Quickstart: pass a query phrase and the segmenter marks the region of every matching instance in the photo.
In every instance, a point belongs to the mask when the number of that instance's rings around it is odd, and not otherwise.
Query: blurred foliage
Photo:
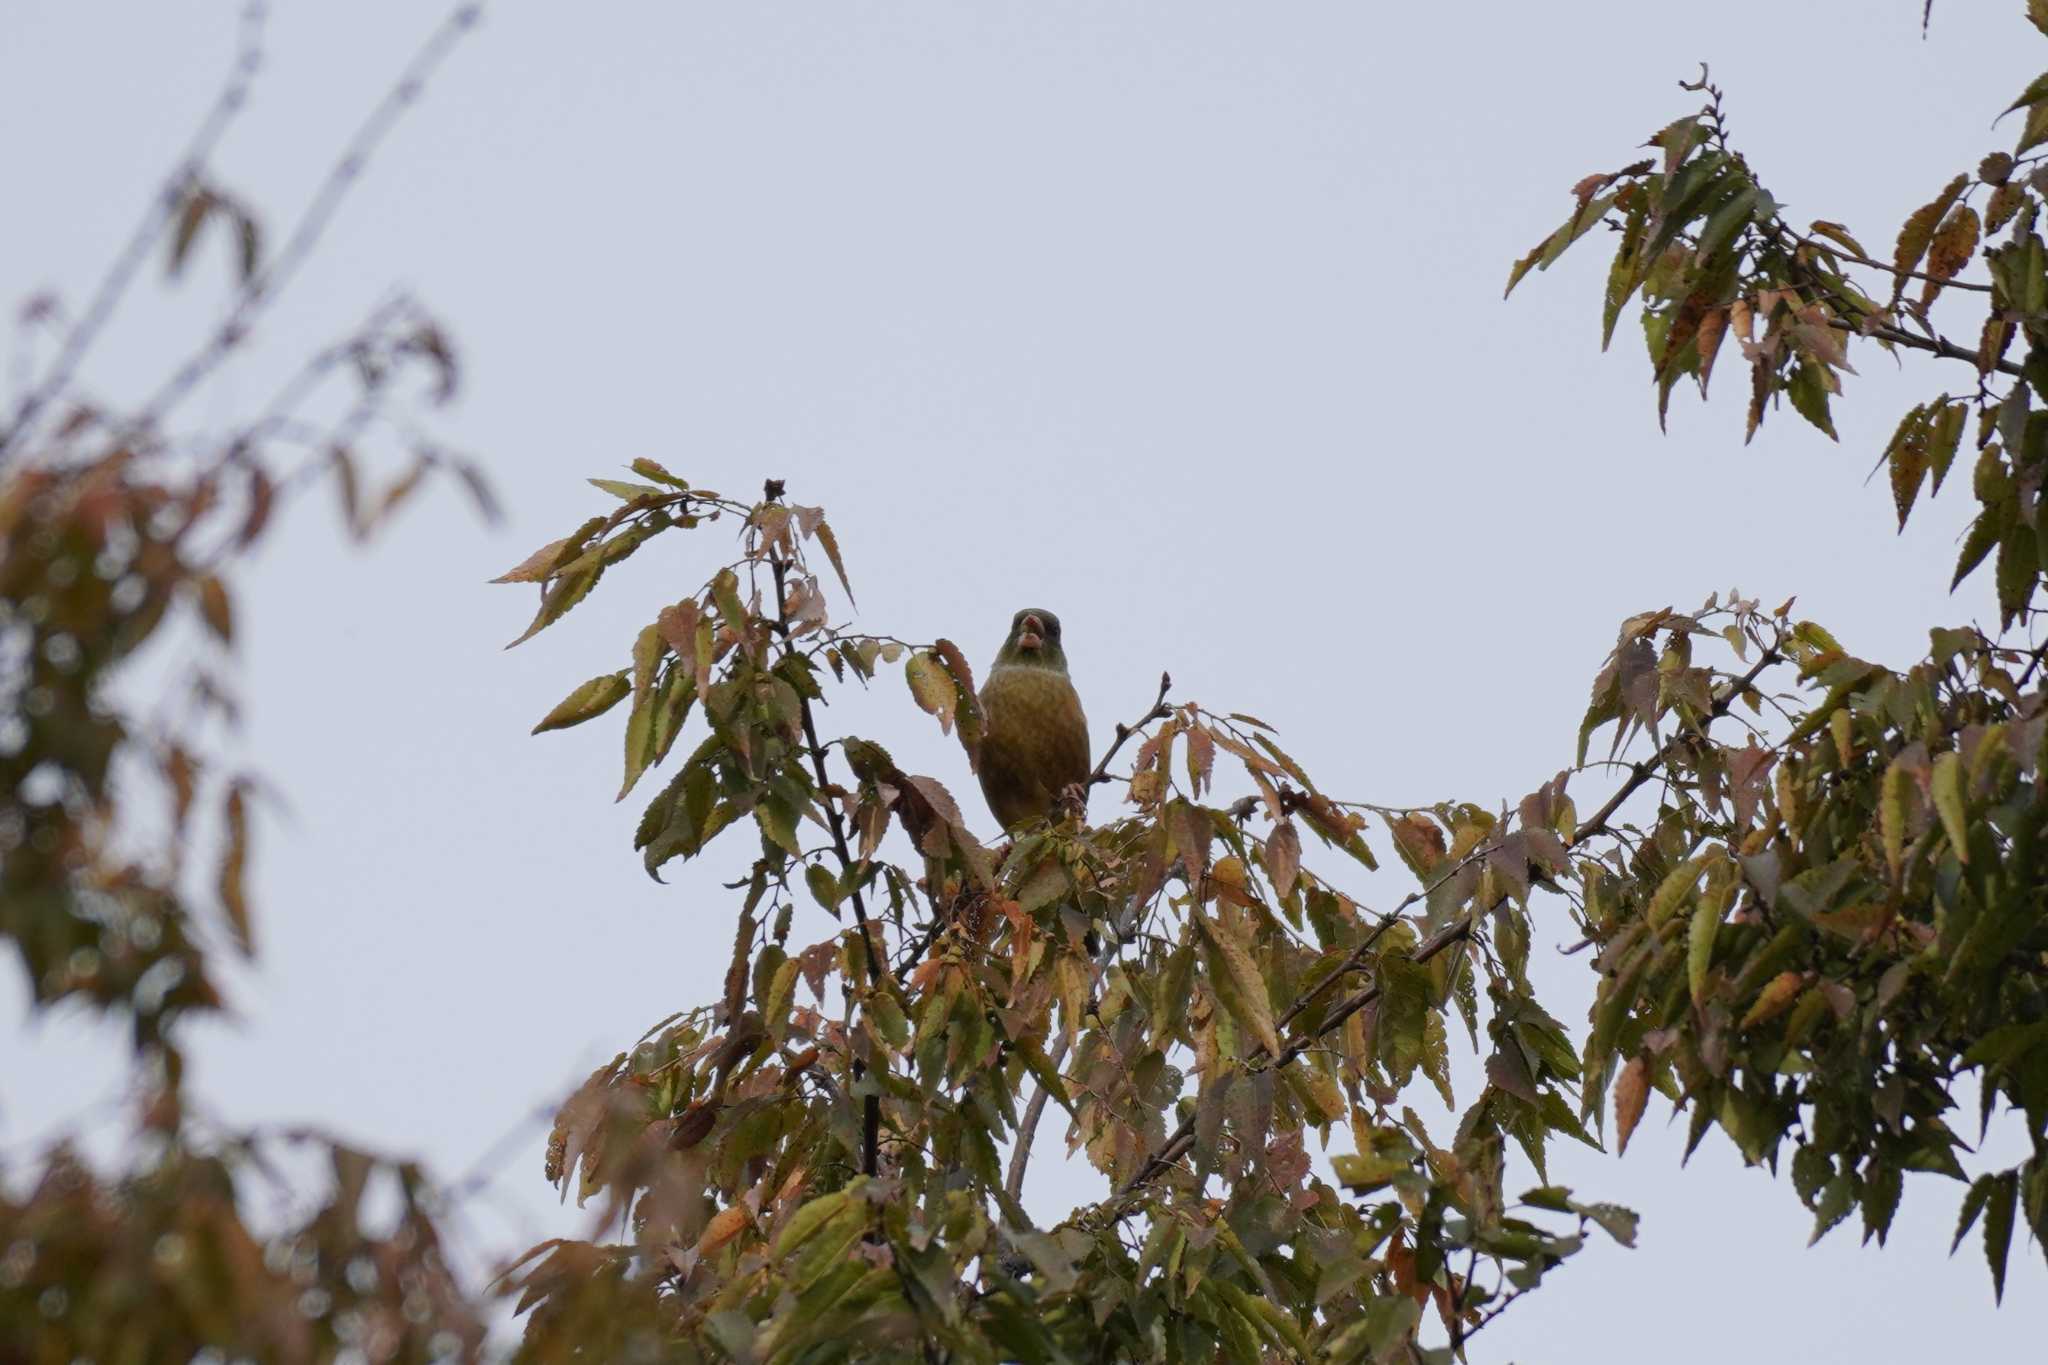
[[[207,177],[206,158],[241,108],[260,62],[263,6],[250,7],[231,73],[189,151],[92,298],[74,314],[53,294],[31,299],[20,315],[24,345],[51,335],[55,348],[0,422],[0,939],[17,955],[34,1012],[69,1008],[124,1022],[131,1037],[133,1126],[103,1171],[62,1136],[33,1156],[27,1172],[0,1171],[0,1362],[430,1360],[473,1355],[483,1340],[482,1317],[444,1263],[433,1218],[443,1202],[421,1171],[316,1133],[224,1130],[197,1120],[185,1082],[181,1024],[223,1006],[219,954],[253,955],[258,942],[249,879],[254,832],[267,792],[257,775],[235,768],[237,582],[292,500],[323,481],[338,489],[347,531],[366,539],[437,471],[451,471],[490,509],[481,474],[421,431],[415,416],[452,395],[456,360],[437,324],[407,295],[389,297],[344,338],[307,359],[260,410],[202,426],[182,416],[205,382],[244,353],[263,315],[315,242],[385,128],[476,15],[470,5],[453,10],[336,166],[280,249],[267,253],[253,213]],[[224,315],[145,399],[123,405],[87,393],[78,366],[114,321],[142,266],[156,260],[173,276],[191,270],[216,220],[230,229],[232,283]]]
[[[1955,1180],[2001,1294],[2014,1230],[2048,1233],[2048,935],[2042,907],[2037,516],[2048,441],[2048,259],[2034,222],[2048,179],[2048,76],[2013,105],[2021,136],[1910,216],[1887,265],[1832,221],[1794,229],[1727,138],[1722,93],[1701,75],[1705,107],[1656,134],[1651,158],[1578,184],[1572,218],[1513,269],[1512,286],[1602,226],[1617,245],[1603,304],[1604,336],[1638,297],[1661,420],[1680,379],[1706,384],[1729,332],[1751,370],[1750,430],[1783,398],[1828,434],[1854,348],[1921,352],[1971,381],[1915,405],[1884,449],[1901,525],[1972,441],[1977,512],[1955,579],[1992,561],[2001,628],[1936,628],[1926,659],[1897,671],[1854,657],[1822,627],[1735,594],[1628,619],[1595,683],[1573,764],[1513,803],[1390,807],[1331,794],[1258,718],[1160,691],[1109,736],[1087,781],[990,842],[942,782],[830,723],[832,698],[873,686],[934,721],[973,772],[1051,714],[991,708],[961,647],[852,629],[849,567],[830,521],[771,479],[758,497],[724,497],[645,459],[593,484],[610,502],[500,578],[538,593],[528,640],[588,599],[607,569],[653,543],[694,550],[696,589],[647,609],[612,667],[569,689],[536,734],[623,713],[620,796],[644,794],[634,851],[657,880],[718,848],[732,866],[724,991],[658,1022],[564,1101],[548,1143],[546,1177],[594,1211],[589,1231],[510,1257],[497,1280],[528,1360],[1448,1360],[1596,1235],[1633,1245],[1636,1214],[1550,1183],[1555,1142],[1627,1145],[1655,1090],[1759,1165],[1785,1163],[1820,1235],[1855,1213],[1883,1241],[1912,1171]],[[129,1143],[98,1170],[61,1137],[0,1180],[0,1360],[441,1360],[481,1355],[489,1300],[462,1287],[441,1254],[450,1200],[416,1167],[313,1132],[237,1132],[202,1123],[184,1081],[180,1022],[222,1006],[218,953],[253,954],[252,839],[267,789],[231,763],[237,577],[290,496],[329,482],[349,533],[365,537],[440,469],[483,485],[408,415],[455,392],[453,347],[410,298],[389,299],[251,417],[206,431],[176,421],[183,400],[238,352],[374,145],[476,12],[460,6],[435,33],[279,248],[204,162],[256,70],[259,7],[216,113],[96,298],[76,316],[36,299],[23,324],[59,334],[57,353],[0,432],[0,935],[19,953],[35,1009],[88,1009],[128,1025],[135,1067]],[[80,397],[76,369],[144,258],[187,273],[219,237],[238,277],[226,319],[148,400],[123,409]],[[1596,997],[1583,1031],[1537,1001],[1526,968],[1547,905],[1580,930]],[[1019,1202],[1041,1121],[1056,1107],[1068,1148],[1102,1177],[1104,1196],[1041,1224]],[[2001,1121],[2030,1141],[2020,1165],[1982,1170],[1974,1138]],[[1379,911],[1362,891],[1388,851],[1413,888]],[[1968,347],[1934,329],[1963,303],[1985,305]],[[1485,1080],[1459,1104],[1453,1049],[1469,1047]]]
[[[1721,90],[1701,74],[1705,106],[1653,135],[1654,156],[1577,183],[1573,216],[1513,267],[1508,289],[1602,226],[1615,247],[1602,300],[1603,345],[1636,297],[1661,419],[1680,380],[1694,379],[1702,396],[1730,333],[1750,374],[1748,429],[1752,435],[1780,398],[1830,438],[1854,351],[1933,356],[1928,382],[1949,384],[1907,410],[1881,451],[1900,528],[1965,457],[1976,507],[1950,586],[1991,562],[1999,628],[1935,627],[1926,657],[1897,671],[1852,656],[1821,628],[1804,624],[1773,637],[1746,700],[1762,719],[1739,747],[1695,733],[1711,685],[1694,661],[1694,645],[1715,646],[1716,613],[1651,613],[1630,621],[1597,684],[1580,742],[1610,724],[1618,751],[1631,734],[1673,730],[1687,739],[1668,759],[1659,802],[1620,847],[1578,870],[1575,904],[1596,954],[1600,988],[1583,1054],[1595,1115],[1609,1082],[1624,1143],[1654,1088],[1691,1113],[1689,1149],[1717,1126],[1752,1163],[1789,1164],[1793,1188],[1815,1215],[1815,1239],[1859,1210],[1865,1238],[1885,1239],[1910,1172],[1943,1175],[1961,1186],[1957,1244],[1979,1224],[1995,1291],[2002,1296],[2014,1228],[2048,1248],[2048,895],[2044,895],[2043,699],[2039,634],[2043,476],[2048,464],[2048,388],[2048,257],[2039,216],[2048,185],[2048,74],[2028,84],[2000,116],[2017,133],[1908,214],[1885,261],[1836,220],[1795,226],[1728,136]],[[2017,1166],[1970,1172],[1964,1160],[2002,1114],[2025,1135],[2028,1154]],[[1959,1135],[1950,1118],[1973,1101],[1978,1121]],[[2027,3],[2026,19],[2048,33],[2048,6]],[[1737,654],[1759,643],[1752,632],[1727,639]]]

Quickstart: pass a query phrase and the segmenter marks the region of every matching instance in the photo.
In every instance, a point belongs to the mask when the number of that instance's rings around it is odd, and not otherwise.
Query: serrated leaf
[[[1646,914],[1647,922],[1654,926],[1669,918],[1697,884],[1707,869],[1710,859],[1705,855],[1690,859],[1666,874],[1653,895]]]
[[[1645,1110],[1649,1088],[1649,1069],[1646,1057],[1637,1054],[1625,1065],[1616,1083],[1614,1096],[1618,1150],[1624,1154],[1629,1141]]]
[[[1714,949],[1723,907],[1720,898],[1710,894],[1701,898],[1693,913],[1688,932],[1687,964],[1689,992],[1695,1007],[1703,1003],[1707,978]]]
[[[1218,919],[1197,915],[1196,920],[1205,941],[1212,950],[1211,976],[1229,989],[1220,992],[1227,1008],[1264,1048],[1269,1056],[1277,1057],[1281,1050],[1267,988],[1247,944]]]
[[[1968,182],[1968,176],[1958,174],[1936,198],[1913,212],[1902,227],[1895,246],[1894,265],[1899,274],[1895,296],[1904,289],[1905,273],[1918,267],[1943,219],[1961,195]]]
[[[942,662],[928,651],[919,651],[912,654],[906,663],[904,677],[917,706],[938,718],[943,733],[951,733],[957,701],[956,689]]]
[[[1895,757],[1887,768],[1881,783],[1879,809],[1881,835],[1890,874],[1895,880],[1901,875],[1907,842],[1908,800],[1912,779],[1910,770],[1900,757]]]
[[[1952,1239],[1950,1254],[1953,1255],[1980,1215],[1987,1201],[1997,1177],[1990,1173],[1978,1177],[1971,1185],[1960,1208],[1957,1226]]]
[[[2038,564],[2036,542],[2033,531],[2024,525],[2015,524],[2008,527],[1999,543],[1994,572],[1998,599],[2003,617],[2008,625],[2022,614],[2031,600],[2038,577]]]
[[[1965,538],[1951,582],[1952,592],[1984,559],[1999,543],[2002,526],[2000,519],[1989,508],[1975,518]]]
[[[1984,1250],[1994,1283],[1995,1300],[2001,1304],[2018,1190],[2017,1174],[2009,1169],[1992,1178],[1985,1203],[1984,1218]]]
[[[603,714],[632,692],[632,686],[623,671],[598,676],[580,684],[548,713],[532,730],[532,734],[575,726]]]
[[[1277,894],[1284,900],[1290,895],[1299,875],[1301,863],[1301,845],[1299,833],[1291,820],[1280,820],[1274,827],[1267,839],[1263,851],[1264,866]]]
[[[591,478],[587,481],[593,486],[625,502],[630,502],[642,497],[665,496],[664,490],[654,485],[602,478]]]
[[[849,604],[853,604],[855,599],[836,538],[829,524],[820,519],[816,526],[815,537],[824,548],[838,578],[847,594]]]
[[[1738,1029],[1744,1031],[1769,1021],[1790,1006],[1804,986],[1804,975],[1798,971],[1789,969],[1780,973],[1767,983],[1738,1024]]]
[[[1931,783],[1933,803],[1952,850],[1960,862],[1968,862],[1968,836],[1962,787],[1962,757],[1954,751],[1946,751],[1933,758]]]
[[[555,578],[545,590],[540,608],[533,620],[522,634],[507,645],[508,649],[523,643],[563,617],[589,593],[603,573],[603,562],[594,562],[586,567],[563,572]]]

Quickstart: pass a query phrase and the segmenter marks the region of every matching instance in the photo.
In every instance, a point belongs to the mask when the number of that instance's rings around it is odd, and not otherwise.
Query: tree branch
[[[1578,826],[1566,847],[1575,847],[1603,831],[1618,809],[1692,737],[1681,732],[1632,768],[1628,779],[1593,816]],[[1122,1217],[1121,1206],[1143,1186],[1179,1160],[1193,1143],[1194,1117],[1183,1120],[1164,1144],[1101,1206],[1113,1217]],[[1316,1025],[1287,1044],[1271,1064],[1275,1069],[1288,1065],[1352,1015],[1377,999],[1381,990],[1375,982],[1335,1005]],[[1411,963],[1424,963],[1473,934],[1477,913],[1469,911],[1434,934],[1406,956]],[[1724,714],[1770,665],[1781,661],[1782,638],[1765,651],[1754,666],[1717,699],[1700,725],[1702,730]],[[1472,860],[1500,846],[1496,841],[1480,847],[1422,891],[1410,893],[1386,919],[1390,921]],[[1363,960],[1369,941],[1346,958],[1346,965],[1290,1008],[1279,1022],[1281,1026],[1299,1014],[1314,995]],[[1265,1051],[1261,1045],[1246,1055],[1246,1062],[1256,1062]]]
[[[1164,719],[1172,710],[1164,702],[1171,685],[1170,673],[1162,672],[1158,694],[1152,707],[1133,724],[1116,724],[1114,740],[1083,785],[1089,787],[1109,781],[1108,767],[1126,741],[1134,734],[1156,720]]]
[[[826,790],[829,784],[824,748],[819,739],[810,700],[798,691],[802,727],[833,844],[834,853],[844,874],[854,867],[841,813]],[[864,948],[872,989],[880,989],[886,979],[860,889],[850,885],[849,897]],[[863,1099],[862,1171],[872,1177],[878,1172],[880,1121],[879,1095],[871,1094]],[[792,648],[785,585],[789,562],[772,550],[769,560],[774,580],[777,615],[774,626],[786,649]],[[859,1057],[853,1059],[853,1074],[857,1082],[866,1072]],[[770,501],[780,498],[780,481],[769,480]]]
[[[0,456],[6,455],[26,438],[41,410],[67,390],[81,360],[105,328],[137,272],[175,215],[184,192],[197,178],[208,156],[245,104],[261,61],[267,5],[254,0],[244,9],[236,55],[225,82],[172,173],[154,195],[142,219],[98,287],[88,307],[68,333],[43,382],[24,394],[5,430],[0,432]]]
[[[1888,325],[1881,325],[1867,332],[1853,322],[1840,318],[1831,318],[1827,321],[1831,327],[1858,335],[1870,337],[1947,358],[1967,361],[1982,372],[1985,368],[1982,352],[1958,345],[1939,336],[1924,338]],[[1990,369],[2015,377],[2024,377],[2024,370],[2015,363],[2001,359],[1991,363]]]

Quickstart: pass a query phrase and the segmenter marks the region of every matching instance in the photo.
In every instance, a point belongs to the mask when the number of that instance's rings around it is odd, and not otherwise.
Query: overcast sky
[[[235,983],[240,1022],[198,1031],[197,1089],[234,1121],[315,1121],[460,1175],[503,1134],[661,1017],[717,994],[733,922],[717,881],[738,854],[649,882],[629,844],[640,802],[617,805],[617,720],[530,740],[526,731],[576,681],[621,665],[634,631],[726,555],[718,535],[642,553],[563,624],[508,655],[532,595],[483,582],[606,503],[581,481],[643,455],[736,496],[777,475],[839,529],[868,630],[958,640],[983,669],[1017,606],[1054,608],[1096,732],[1143,708],[1163,667],[1183,697],[1263,715],[1334,792],[1387,803],[1518,798],[1567,763],[1589,683],[1622,616],[1737,586],[1772,603],[1790,595],[1861,655],[1901,665],[1924,650],[1926,626],[1985,618],[1988,583],[1945,594],[1968,491],[1950,492],[1895,536],[1885,484],[1864,479],[1897,413],[1943,379],[1865,351],[1833,446],[1784,410],[1744,449],[1739,369],[1709,410],[1681,392],[1660,438],[1637,332],[1598,354],[1599,244],[1500,302],[1507,265],[1567,213],[1569,188],[1693,105],[1674,83],[1710,61],[1740,145],[1792,217],[1844,220],[1881,252],[1906,213],[2013,131],[1986,127],[2048,54],[2014,1],[1940,4],[1924,42],[1918,0],[1734,0],[1709,8],[1611,0],[1552,4],[844,3],[495,6],[385,150],[247,364],[201,394],[191,415],[225,420],[268,395],[271,377],[405,283],[445,317],[467,363],[463,394],[441,429],[491,469],[509,517],[487,532],[447,493],[413,509],[367,554],[342,543],[326,504],[302,509],[243,582],[249,750],[291,799],[260,842],[261,971]],[[1640,1250],[1595,1246],[1473,1346],[1478,1361],[2019,1359],[2048,1334],[2048,1273],[2021,1247],[1999,1311],[1975,1243],[1946,1257],[1961,1187],[1916,1176],[1882,1253],[1846,1225],[1812,1251],[1796,1196],[1712,1135],[1684,1172],[1659,1098],[1626,1160],[1559,1152],[1553,1176],[1644,1213]],[[214,92],[234,43],[233,3],[10,0],[0,12],[0,300],[89,291]],[[279,230],[439,14],[414,0],[280,6],[256,97],[218,162]],[[23,1022],[25,991],[0,971],[0,1147],[12,1154],[120,1089],[117,1034]],[[228,266],[217,242],[173,292],[152,278],[87,370],[96,391],[134,395],[219,306]],[[472,1215],[472,1248],[495,1250],[580,1227],[540,1178],[544,1127],[529,1127]],[[985,824],[963,757],[887,685],[830,713],[949,785]],[[1101,1188],[1047,1133],[1029,1202],[1052,1215]],[[1582,960],[1537,953],[1551,1011],[1581,1027],[1590,991]],[[1351,889],[1382,906],[1406,889],[1387,875]],[[1573,937],[1554,901],[1540,944]]]

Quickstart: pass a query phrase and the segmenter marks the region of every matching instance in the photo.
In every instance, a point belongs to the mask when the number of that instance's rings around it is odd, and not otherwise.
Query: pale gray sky
[[[776,474],[838,527],[869,629],[958,639],[981,668],[1017,605],[1054,607],[1097,730],[1143,707],[1163,666],[1189,698],[1264,715],[1336,792],[1380,802],[1516,798],[1567,763],[1589,683],[1623,615],[1739,586],[1772,602],[1791,594],[1857,652],[1897,665],[1922,651],[1926,626],[1984,614],[1987,587],[1943,592],[1968,502],[1951,492],[1895,537],[1885,487],[1862,481],[1896,413],[1938,381],[1868,354],[1832,446],[1785,410],[1744,450],[1739,394],[1705,411],[1681,393],[1660,439],[1636,333],[1597,354],[1599,247],[1499,299],[1508,264],[1566,214],[1569,190],[1692,104],[1673,84],[1705,59],[1728,90],[1736,139],[1793,215],[1844,220],[1880,250],[1906,212],[1993,145],[1987,122],[2042,65],[2018,3],[1941,5],[1923,43],[1917,0],[1733,0],[1709,10],[1606,0],[1544,6],[1039,2],[509,5],[494,8],[387,148],[248,364],[200,396],[195,415],[231,416],[270,392],[267,376],[345,328],[391,283],[411,284],[446,318],[467,362],[466,390],[443,430],[492,469],[510,518],[488,534],[443,494],[365,555],[341,543],[325,505],[302,510],[245,581],[250,750],[291,796],[292,816],[262,826],[261,971],[236,982],[241,1021],[198,1034],[198,1086],[231,1119],[315,1121],[459,1174],[511,1125],[665,1014],[716,994],[732,932],[717,863],[650,883],[629,846],[638,802],[616,807],[616,727],[525,737],[570,685],[622,662],[633,632],[725,549],[717,542],[644,552],[560,627],[506,655],[533,606],[528,592],[483,583],[603,503],[582,481],[642,454],[733,494]],[[1883,1253],[1844,1227],[1813,1251],[1790,1184],[1745,1169],[1717,1134],[1682,1174],[1660,1099],[1626,1160],[1558,1152],[1555,1176],[1644,1213],[1640,1250],[1594,1247],[1473,1346],[1476,1359],[1869,1361],[2021,1357],[2048,1334],[2041,1256],[2022,1247],[2000,1311],[1975,1245],[1944,1255],[1961,1188],[1915,1178]],[[210,98],[232,47],[236,6],[223,0],[11,0],[0,15],[0,302],[49,286],[82,299]],[[416,0],[280,6],[256,100],[217,163],[279,229],[440,11]],[[11,1153],[117,1089],[116,1038],[70,1023],[27,1027],[13,969],[0,974],[0,1147]],[[102,392],[134,394],[219,303],[226,262],[209,253],[174,293],[151,282],[87,371]],[[476,1247],[504,1246],[578,1227],[542,1182],[537,1129],[476,1211]],[[977,803],[959,750],[891,693],[832,713]],[[1031,1202],[1054,1211],[1100,1188],[1091,1171],[1040,1160]],[[1578,1025],[1590,994],[1580,958],[1543,966],[1551,1011]],[[1380,905],[1404,889],[1388,875],[1353,889]]]

